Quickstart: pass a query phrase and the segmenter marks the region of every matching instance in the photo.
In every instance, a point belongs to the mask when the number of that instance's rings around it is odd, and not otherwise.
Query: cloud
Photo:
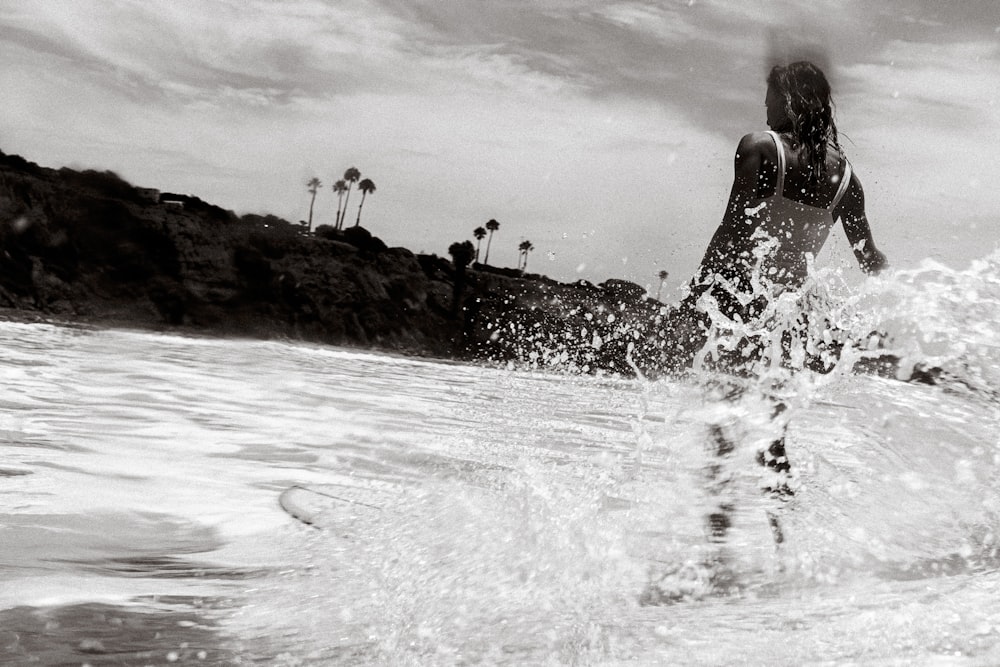
[[[64,57],[64,64],[95,78],[132,77],[183,102],[183,92],[203,100],[222,88],[276,91],[275,99],[300,95],[328,95],[366,87],[365,62],[372,59],[385,65],[385,54],[402,54],[404,25],[384,15],[369,11],[364,1],[335,7],[319,2],[228,2],[112,3],[93,0],[82,0],[72,3],[34,3],[31,11],[9,12],[0,17],[3,23],[19,33],[21,46]]]
[[[933,255],[954,264],[964,264],[976,254],[973,245],[955,240],[969,237],[968,220],[996,217],[1000,206],[1000,192],[986,185],[1000,176],[995,157],[996,146],[982,139],[1000,132],[1000,74],[996,68],[997,43],[980,41],[948,44],[888,41],[874,61],[845,68],[844,75],[853,81],[851,93],[841,97],[839,109],[840,125],[855,141],[846,145],[860,173],[867,174],[866,191],[869,208],[891,250],[909,262]],[[979,227],[975,234],[982,250],[1000,242],[1000,235],[995,225],[991,228]]]
[[[644,35],[658,42],[670,45],[675,45],[700,36],[696,27],[686,19],[680,5],[670,6],[654,6],[638,2],[624,2],[600,6],[593,10],[591,15],[639,34]]]
[[[503,222],[498,258],[524,236],[538,248],[536,266],[570,278],[582,262],[598,277],[645,275],[665,267],[681,280],[697,261],[721,214],[732,173],[732,152],[741,134],[763,126],[763,80],[770,57],[790,58],[809,49],[827,57],[848,149],[865,181],[872,212],[889,244],[916,254],[936,243],[925,196],[944,202],[954,220],[995,212],[996,196],[986,188],[993,160],[981,138],[998,130],[995,20],[991,3],[969,0],[945,11],[931,1],[894,0],[874,6],[844,1],[817,5],[790,2],[545,0],[536,2],[447,3],[427,0],[282,1],[249,0],[39,3],[13,0],[0,8],[0,86],[17,93],[0,99],[8,132],[3,145],[47,164],[75,163],[117,170],[137,183],[190,192],[235,210],[271,211],[295,220],[306,214],[305,180],[316,174],[328,185],[346,166],[356,165],[380,187],[364,208],[373,229],[391,242],[440,252],[492,216]],[[326,189],[317,200],[317,215],[337,204]]]

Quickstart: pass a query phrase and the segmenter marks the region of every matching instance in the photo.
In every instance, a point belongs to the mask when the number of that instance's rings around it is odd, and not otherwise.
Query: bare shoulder
[[[755,154],[765,157],[776,154],[774,142],[769,133],[764,131],[745,134],[741,139],[738,148],[738,152],[743,155]]]
[[[777,151],[773,140],[767,132],[755,132],[744,135],[741,139],[736,154],[735,160],[738,171],[755,172],[763,165],[776,163],[777,158]]]

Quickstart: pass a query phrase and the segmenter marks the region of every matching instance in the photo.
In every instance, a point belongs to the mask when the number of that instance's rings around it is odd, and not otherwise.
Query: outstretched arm
[[[864,193],[859,179],[852,173],[849,187],[834,212],[834,216],[841,219],[846,235],[852,247],[860,268],[868,274],[877,274],[888,266],[887,258],[875,245],[865,211]]]

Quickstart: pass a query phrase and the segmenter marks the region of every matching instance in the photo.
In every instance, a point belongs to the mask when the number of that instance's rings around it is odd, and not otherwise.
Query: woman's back
[[[810,182],[808,166],[803,158],[801,146],[787,133],[769,131],[758,134],[768,136],[770,141],[763,144],[763,162],[761,170],[762,179],[758,191],[760,198],[764,199],[776,194],[776,169],[779,158],[775,141],[780,140],[785,163],[783,196],[808,206],[823,208],[830,208],[839,189],[847,162],[839,147],[828,143],[825,165],[825,172],[819,182],[814,184]]]
[[[818,178],[810,178],[809,169],[795,140],[772,131],[762,134],[755,143],[761,153],[757,193],[761,206],[750,208],[750,214],[759,218],[756,230],[761,243],[768,244],[762,258],[763,274],[776,283],[797,285],[806,277],[807,255],[816,256],[823,246],[835,221],[833,212],[849,185],[851,176],[850,166],[836,145],[830,145],[827,150],[824,173]]]
[[[860,266],[867,273],[877,273],[887,264],[884,256],[875,246],[865,212],[863,190],[839,146],[829,85],[821,71],[810,63],[803,61],[772,69],[764,102],[770,131],[746,134],[741,140],[735,156],[733,185],[722,221],[712,238],[691,287],[689,302],[693,303],[707,290],[726,303],[721,312],[747,320],[749,304],[769,288],[758,279],[764,278],[783,287],[799,287],[807,274],[808,257],[818,255],[836,219],[840,220]]]
[[[772,69],[764,102],[770,131],[744,134],[735,153],[733,183],[723,218],[708,244],[698,271],[691,281],[690,291],[670,319],[672,366],[679,368],[689,364],[706,343],[710,329],[758,321],[772,301],[771,283],[777,283],[779,290],[799,288],[807,275],[807,257],[820,252],[836,219],[840,221],[862,271],[878,274],[887,264],[885,256],[876,248],[865,211],[863,188],[839,146],[829,85],[820,69],[803,61]],[[745,346],[737,346],[733,368],[745,368],[755,352]]]

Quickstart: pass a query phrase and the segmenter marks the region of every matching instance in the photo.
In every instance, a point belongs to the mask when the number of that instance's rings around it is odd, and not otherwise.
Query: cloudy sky
[[[491,249],[491,264],[516,265],[518,242],[528,238],[535,247],[528,267],[561,279],[622,277],[650,285],[661,268],[671,272],[670,288],[689,278],[721,216],[731,181],[734,147],[745,132],[764,129],[764,77],[772,62],[807,56],[822,62],[832,82],[844,146],[864,184],[875,238],[896,267],[907,268],[929,257],[960,267],[989,253],[1000,239],[1000,7],[995,0],[838,0],[794,2],[779,0],[167,0],[3,0],[0,14],[0,148],[44,165],[112,169],[136,185],[187,192],[240,213],[269,212],[294,221],[308,216],[307,179],[317,175],[325,184],[316,202],[315,223],[332,222],[337,204],[330,185],[354,165],[379,188],[365,203],[362,223],[390,244],[446,255],[447,247],[493,217],[501,223]],[[822,260],[847,264],[849,254],[838,228]]]

